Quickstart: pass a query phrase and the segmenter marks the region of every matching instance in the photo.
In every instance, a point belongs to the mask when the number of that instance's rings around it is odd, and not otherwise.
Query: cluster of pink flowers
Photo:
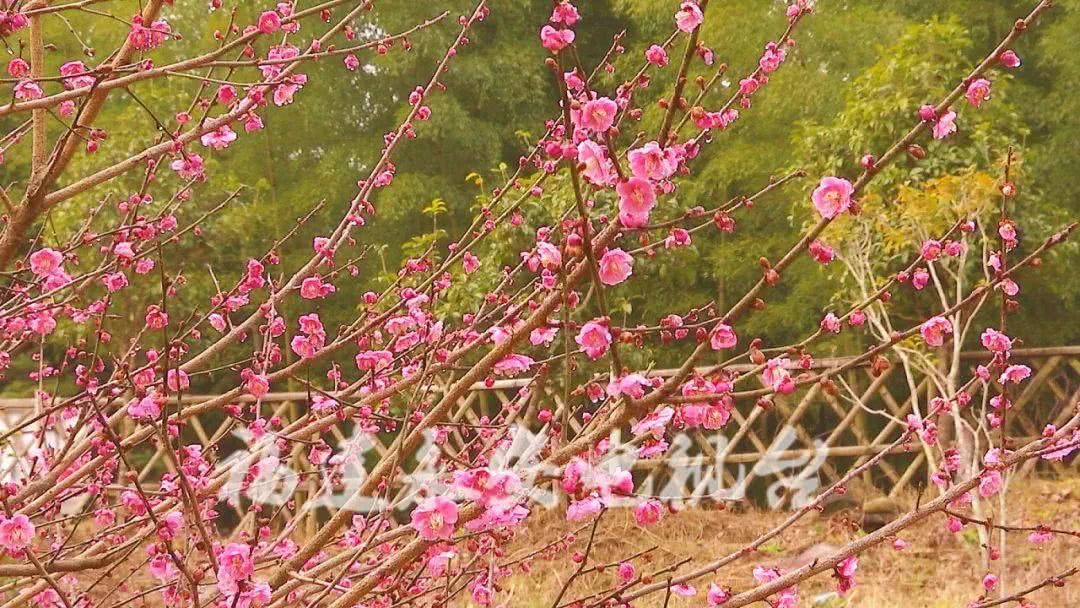
[[[604,508],[612,505],[621,497],[631,496],[634,488],[633,480],[630,472],[616,467],[601,468],[583,457],[575,457],[564,467],[560,480],[560,488],[573,498],[567,507],[566,516],[569,521],[576,521],[594,516]],[[634,516],[640,525],[648,525],[659,520],[659,501],[644,500],[638,503]]]
[[[855,577],[858,566],[858,559],[856,555],[851,555],[840,561],[834,568],[834,576],[837,580],[837,589],[839,594],[844,595],[856,586]]]
[[[797,587],[788,587],[779,592],[770,603],[775,608],[797,608],[799,600],[798,591]],[[781,572],[776,568],[767,568],[763,566],[756,566],[753,571],[753,578],[760,584],[768,583],[780,578]]]
[[[0,515],[0,545],[9,555],[21,556],[24,550],[30,547],[35,537],[35,527],[27,515],[19,513],[8,517]]]
[[[784,395],[794,392],[796,388],[795,382],[791,375],[790,371],[791,361],[786,357],[779,357],[767,360],[761,375],[761,380],[764,385],[779,394]]]
[[[182,179],[189,180],[205,180],[206,176],[205,172],[203,159],[200,155],[193,153],[188,153],[179,158],[173,160],[170,164],[170,168],[178,174]]]
[[[50,248],[43,248],[32,253],[29,258],[31,271],[39,278],[43,279],[42,290],[48,292],[64,286],[71,282],[71,276],[63,269],[64,257],[62,253]]]
[[[551,15],[549,24],[543,26],[540,33],[541,41],[544,47],[553,53],[557,53],[574,42],[576,33],[570,28],[576,24],[580,17],[576,7],[567,0],[557,3]],[[566,27],[557,28],[552,25]]]
[[[295,335],[291,342],[292,351],[302,358],[312,358],[325,346],[326,334],[322,323],[317,312],[300,316],[299,323],[300,334]]]
[[[765,74],[770,74],[778,70],[780,66],[786,59],[786,50],[781,46],[774,42],[769,42],[759,60],[759,68]]]
[[[217,588],[225,597],[223,604],[231,606],[243,606],[252,608],[268,604],[271,597],[271,588],[267,582],[252,580],[255,571],[250,545],[238,543],[230,543],[218,553]]]
[[[137,50],[150,50],[158,47],[168,39],[172,32],[170,25],[165,19],[154,20],[148,27],[144,22],[142,15],[135,15],[132,19],[131,31],[128,36],[128,42]]]
[[[29,24],[28,18],[22,13],[17,10],[0,10],[0,36],[7,36],[25,27]]]
[[[383,293],[365,292],[347,303],[356,314],[341,320],[319,306],[346,296],[356,231],[375,216],[378,191],[395,183],[394,151],[433,115],[430,104],[450,59],[469,43],[466,29],[488,9],[459,19],[462,30],[428,83],[408,90],[405,120],[383,137],[381,153],[336,227],[317,233],[300,270],[279,282],[279,242],[237,272],[191,315],[177,296],[188,278],[164,264],[161,296],[133,303],[135,339],[115,329],[116,302],[137,296],[124,290],[155,268],[156,253],[184,235],[202,236],[199,224],[180,230],[173,209],[183,209],[243,134],[264,129],[263,115],[294,102],[309,80],[298,70],[304,61],[339,55],[346,70],[359,70],[365,49],[411,48],[411,33],[343,49],[337,35],[351,43],[375,34],[354,29],[351,16],[301,41],[299,20],[308,16],[333,24],[330,7],[303,10],[283,1],[250,13],[256,20],[214,34],[225,50],[242,36],[234,66],[255,76],[253,84],[204,80],[196,104],[174,114],[175,128],[148,152],[95,176],[135,165],[146,168],[140,188],[115,202],[116,226],[84,231],[65,244],[24,246],[0,323],[0,370],[8,368],[19,346],[32,345],[37,403],[62,403],[44,411],[30,469],[46,482],[5,484],[0,490],[18,511],[0,517],[0,549],[19,563],[35,557],[35,517],[42,528],[41,553],[62,564],[74,553],[58,531],[63,529],[69,499],[87,497],[83,518],[96,524],[93,547],[106,553],[140,533],[148,571],[167,605],[188,605],[191,582],[221,608],[328,601],[383,608],[425,597],[439,604],[444,580],[482,606],[498,604],[506,579],[541,555],[562,554],[581,566],[597,556],[572,550],[580,537],[564,539],[508,566],[505,550],[540,494],[536,476],[567,495],[566,520],[585,521],[627,504],[638,527],[656,526],[679,507],[638,488],[622,454],[665,464],[686,431],[721,437],[732,419],[744,420],[736,400],[757,394],[757,413],[812,382],[832,392],[832,362],[815,360],[814,342],[868,325],[883,335],[860,359],[876,375],[893,363],[880,350],[919,334],[930,348],[965,342],[965,310],[936,311],[903,331],[881,331],[894,283],[908,284],[924,298],[942,281],[943,267],[965,260],[975,223],[963,224],[960,235],[922,240],[916,261],[889,278],[890,285],[849,311],[820,311],[819,331],[789,348],[752,337],[744,316],[767,306],[768,291],[803,253],[824,266],[841,256],[821,235],[835,219],[858,215],[861,190],[891,156],[864,155],[859,179],[823,175],[809,197],[820,222],[782,258],[759,260],[764,277],[727,313],[713,300],[645,322],[619,309],[626,283],[652,273],[652,258],[708,243],[699,230],[735,231],[735,215],[754,206],[756,196],[684,208],[680,189],[703,145],[738,120],[796,49],[790,33],[814,3],[796,0],[787,5],[784,37],[767,43],[726,103],[714,106],[705,84],[698,102],[686,103],[681,88],[717,58],[703,39],[704,1],[678,1],[669,43],[647,45],[640,73],[609,91],[598,90],[577,61],[579,8],[559,0],[538,35],[559,80],[561,118],[547,121],[544,135],[503,187],[492,189],[468,235],[442,250],[405,259]],[[904,441],[916,437],[942,457],[930,480],[944,491],[969,484],[948,506],[958,510],[1005,492],[1012,447],[992,448],[979,462],[948,443],[947,414],[971,415],[978,390],[998,392],[986,400],[990,428],[1002,428],[1015,386],[1033,377],[1003,330],[988,328],[978,340],[989,353],[968,384],[906,416]],[[14,109],[31,105],[75,117],[92,86],[114,87],[109,72],[60,58],[59,76],[35,79],[26,59],[8,60]],[[355,497],[379,502],[380,509],[326,520],[328,542],[318,546],[290,538],[300,516],[354,478],[350,469],[367,464],[366,439],[397,433],[400,450],[380,453],[375,476],[361,478]],[[217,500],[234,505],[270,480],[287,460],[301,462],[306,489],[270,511],[252,497],[249,522],[226,541]],[[151,51],[177,36],[166,19],[137,16],[131,23],[123,69],[140,78],[157,77]],[[551,225],[537,227],[518,258],[507,260],[478,242],[504,228],[529,236],[527,204],[572,203]],[[1007,310],[1019,292],[1006,255],[1021,244],[1017,224],[1003,214],[996,227],[1001,243],[985,262]],[[661,132],[627,137],[646,112],[637,92],[664,74],[681,79],[673,96],[660,98]],[[919,107],[920,133],[942,141],[957,132],[957,112],[969,107],[953,102]],[[511,395],[498,408],[452,417],[447,409],[479,384]],[[677,371],[658,373],[640,355],[647,340],[693,349]],[[272,384],[299,383],[308,391],[307,406],[296,420],[270,408]],[[1046,426],[1043,459],[1065,459],[1077,449],[1080,434]],[[515,421],[540,427],[536,448],[516,461],[502,456],[517,444],[506,429]],[[275,455],[225,459],[223,433],[232,428]],[[616,560],[615,578],[628,589],[648,584],[647,560]],[[852,548],[831,568],[840,594],[852,590],[859,564]],[[990,76],[979,74],[961,86],[968,105],[978,108],[992,96]],[[210,445],[184,444],[204,430],[191,424],[203,411],[226,422]],[[159,459],[141,473],[132,469],[126,451],[154,442]],[[87,335],[59,350],[43,339],[68,322]],[[39,608],[63,605],[62,596],[43,577],[31,598]],[[562,366],[568,401],[553,408],[544,384]],[[799,589],[790,585],[768,598],[774,608],[795,608]],[[731,601],[731,590],[709,582],[704,599],[713,608]],[[759,564],[752,573],[758,586],[778,582],[781,570]],[[0,11],[0,35],[25,26],[22,14]],[[397,474],[413,461],[442,467],[430,477]],[[542,180],[561,171],[569,172],[574,198]],[[688,43],[685,63],[666,71],[676,39]],[[413,498],[419,502],[399,526],[387,514]],[[232,382],[219,398],[197,397],[211,383]],[[1009,69],[1021,65],[1013,50],[989,58]],[[682,598],[698,594],[689,581],[664,587]],[[91,152],[107,134],[93,127],[85,135]],[[611,432],[629,427],[632,441],[615,447]],[[54,385],[77,392],[69,401],[48,393]],[[1040,527],[1029,540],[1044,544],[1053,534]],[[968,519],[957,515],[946,526],[957,533]],[[158,195],[162,182],[176,187],[172,197]],[[57,451],[48,428],[69,443]],[[615,74],[618,62],[606,59],[600,70]],[[397,483],[415,483],[414,492],[399,493]],[[465,304],[451,289],[466,283]],[[990,574],[982,582],[988,591],[1000,583]]]
[[[65,77],[62,82],[66,89],[75,89],[92,86],[95,81],[95,77],[89,72],[89,68],[81,61],[70,61],[61,65],[60,70],[60,74]]]
[[[687,428],[704,428],[708,430],[717,430],[727,425],[735,408],[734,400],[729,394],[733,388],[732,384],[727,378],[711,379],[700,376],[696,376],[689,381],[683,384],[680,389],[681,395],[687,397],[705,395],[721,397],[704,403],[694,403],[681,406],[678,410],[676,418],[677,422]]]

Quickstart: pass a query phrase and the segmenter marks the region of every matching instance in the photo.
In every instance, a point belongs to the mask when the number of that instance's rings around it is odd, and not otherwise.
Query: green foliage
[[[738,230],[729,236],[709,229],[694,234],[692,247],[637,261],[635,275],[647,277],[613,289],[609,304],[621,323],[656,322],[658,316],[716,299],[723,309],[760,278],[759,257],[775,260],[793,243],[811,215],[807,195],[821,174],[856,175],[859,156],[879,152],[913,123],[919,105],[941,98],[1013,23],[1018,7],[1007,0],[958,0],[946,3],[821,0],[797,33],[788,61],[729,131],[717,134],[695,162],[695,173],[655,213],[665,220],[692,206],[710,207],[760,188],[770,176],[801,166],[810,177],[758,201],[756,210],[737,214]],[[183,215],[193,217],[244,185],[244,192],[203,226],[208,237],[171,258],[166,273],[184,272],[183,305],[204,306],[217,289],[209,267],[221,284],[232,284],[247,259],[264,255],[267,242],[295,229],[299,232],[281,252],[281,269],[294,268],[311,253],[311,240],[344,212],[381,148],[383,135],[398,124],[408,92],[425,80],[457,29],[452,19],[412,36],[413,51],[361,52],[362,69],[350,73],[337,57],[304,67],[310,80],[293,105],[263,112],[267,127],[216,153],[196,145],[213,179],[196,187]],[[359,273],[319,308],[330,324],[354,311],[359,293],[387,286],[403,259],[433,248],[445,256],[445,245],[464,231],[558,106],[552,79],[536,34],[552,8],[548,0],[493,3],[491,16],[476,31],[442,80],[448,88],[429,99],[433,113],[395,158],[395,183],[371,199],[377,211],[369,226],[357,233],[358,244],[376,246],[359,264]],[[1080,189],[1072,168],[1080,125],[1080,100],[1073,90],[1080,68],[1074,59],[1080,0],[1064,0],[1018,48],[1025,69],[994,79],[994,98],[979,111],[957,103],[959,133],[946,141],[928,143],[925,161],[904,160],[885,172],[863,198],[864,217],[836,225],[826,237],[840,245],[857,230],[876,232],[887,258],[904,255],[934,225],[989,200],[1006,146],[1016,145],[1024,162],[1018,208],[1028,247],[1035,234],[1078,216]],[[194,79],[144,82],[130,88],[149,113],[118,89],[97,123],[110,134],[97,155],[77,154],[61,185],[142,149],[156,141],[156,119],[171,125],[177,99],[191,99],[201,84]],[[703,102],[709,109],[719,105],[755,65],[765,43],[777,37],[784,26],[783,3],[736,0],[711,7],[702,39],[715,50],[717,66],[695,64],[689,75],[710,77],[721,62],[729,67],[723,81]],[[675,4],[650,0],[582,2],[581,59],[594,65],[623,28],[628,52],[615,56],[616,76],[601,75],[599,89],[609,93],[641,62],[641,50],[670,33]],[[522,225],[501,224],[478,251],[482,267],[466,281],[457,281],[441,309],[451,317],[499,283],[505,265],[516,265],[539,225],[553,225],[572,199],[569,184],[561,177],[546,182],[543,196],[525,200]],[[769,294],[766,313],[751,315],[739,329],[774,344],[795,340],[813,328],[841,285],[838,270],[800,259]],[[1078,306],[1080,283],[1069,279],[1080,249],[1071,243],[1052,253],[1039,272],[1024,275],[1026,319]],[[184,37],[153,52],[158,65],[204,50],[230,18],[224,10],[207,15],[204,3],[168,5],[165,16]],[[395,32],[449,8],[453,17],[470,9],[472,2],[453,0],[439,3],[379,3],[352,24],[358,32]],[[138,187],[142,177],[134,172],[52,211],[46,231],[68,232],[86,217],[87,210],[109,196],[106,214]],[[81,13],[71,23],[100,56],[126,35],[122,24]],[[634,98],[647,108],[668,91],[682,48],[681,38],[671,50],[672,63]],[[1080,340],[1080,326],[1041,327],[1019,320],[1034,343]],[[157,275],[131,278],[140,291],[122,311],[131,317],[160,286]],[[659,112],[649,112],[645,121],[627,125],[619,143],[655,137]],[[48,54],[57,64],[79,53],[62,23],[51,19],[51,38],[69,45]],[[26,174],[28,141],[9,149],[1,176]],[[323,202],[314,222],[297,227],[297,220]],[[595,205],[610,210],[613,200],[601,196]],[[241,4],[237,22],[252,21]],[[163,169],[159,181],[179,179]]]

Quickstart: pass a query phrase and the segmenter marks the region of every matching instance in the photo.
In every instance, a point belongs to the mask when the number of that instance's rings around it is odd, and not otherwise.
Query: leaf
[[[428,206],[421,211],[426,215],[434,217],[445,213],[448,211],[448,207],[445,201],[441,198],[437,197],[431,201]]]
[[[465,181],[469,182],[470,181],[474,183],[478,188],[484,188],[484,179],[479,173],[471,172],[465,176]]]

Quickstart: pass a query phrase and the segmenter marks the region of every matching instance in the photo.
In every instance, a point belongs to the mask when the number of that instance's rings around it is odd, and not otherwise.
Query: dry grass
[[[801,586],[801,605],[861,608],[961,608],[978,598],[986,571],[976,532],[970,527],[956,536],[945,529],[943,516],[935,516],[901,536],[910,544],[902,553],[883,545],[861,556],[856,588],[843,599],[819,597],[834,591],[834,581],[823,574]],[[607,513],[598,532],[589,564],[609,562],[655,546],[650,556],[635,561],[639,571],[651,571],[689,557],[690,567],[732,552],[783,520],[785,513],[694,510],[681,513],[645,530],[638,528],[625,510]],[[758,563],[793,567],[812,560],[814,552],[823,554],[863,533],[851,529],[840,516],[828,517],[812,514],[777,540],[768,544],[758,554],[733,563],[714,579],[699,579],[697,597],[670,599],[669,607],[705,606],[704,590],[710,581],[744,590],[752,583],[751,570]],[[1080,477],[1063,480],[1027,479],[1014,484],[1010,492],[1010,521],[1050,525],[1071,530],[1080,529]],[[1080,539],[1062,536],[1040,547],[1027,542],[1027,533],[1009,533],[1006,556],[1009,569],[999,573],[1008,589],[1017,590],[1080,563]],[[519,573],[504,583],[500,598],[515,608],[548,608],[574,568],[568,556],[584,547],[588,532],[582,532],[569,547],[560,547],[534,562],[530,573]],[[515,542],[518,553],[576,528],[553,511],[530,517],[528,530]],[[1030,597],[1042,608],[1080,606],[1080,577],[1064,587],[1043,590]],[[613,568],[579,578],[563,601],[611,587],[616,575]],[[663,606],[663,594],[635,601],[635,607]]]
[[[861,555],[856,587],[848,596],[815,603],[815,599],[834,591],[835,583],[828,575],[821,575],[801,585],[799,608],[963,608],[978,597],[985,569],[977,535],[970,525],[962,534],[951,534],[945,529],[943,516],[935,516],[900,536],[910,544],[902,553],[884,545]],[[626,510],[614,510],[606,514],[599,527],[589,565],[610,562],[651,549],[647,555],[633,561],[639,572],[651,572],[688,558],[687,569],[733,552],[786,518],[786,512],[715,510],[690,510],[666,518],[651,528],[639,529]],[[689,598],[670,597],[669,608],[705,607],[704,591],[710,581],[742,591],[752,584],[751,570],[755,564],[775,565],[785,569],[803,565],[860,535],[841,515],[826,516],[810,514],[778,539],[766,544],[760,552],[729,565],[719,576],[696,580],[697,596]],[[1009,495],[1011,523],[1042,524],[1070,530],[1080,530],[1080,475],[1060,480],[1030,478],[1012,484]],[[587,527],[570,543],[551,548],[531,562],[531,572],[520,572],[502,582],[497,601],[511,608],[549,608],[575,567],[569,555],[584,548],[587,538]],[[1026,542],[1027,533],[1011,533],[1007,550],[1008,571],[1000,572],[1007,588],[1014,590],[1043,580],[1048,576],[1080,563],[1080,538],[1060,537],[1041,547]],[[558,510],[535,512],[511,544],[505,560],[514,560],[583,526],[567,522]],[[1042,608],[1080,608],[1080,574],[1063,588],[1042,590],[1031,597]],[[562,603],[610,588],[616,579],[614,568],[580,577],[566,595]],[[157,584],[140,571],[117,597],[124,597]],[[634,608],[663,607],[663,593],[636,600]],[[160,593],[152,593],[131,606],[163,607]],[[466,592],[455,603],[456,608],[472,607]],[[130,564],[141,563],[143,553],[136,551]],[[904,498],[914,503],[915,495]]]

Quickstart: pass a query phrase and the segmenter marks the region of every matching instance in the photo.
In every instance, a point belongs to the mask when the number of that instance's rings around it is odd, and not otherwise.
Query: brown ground
[[[845,597],[814,601],[817,596],[835,590],[835,581],[823,574],[801,586],[800,607],[816,605],[831,608],[964,608],[982,593],[981,580],[986,572],[976,531],[970,527],[956,536],[946,531],[943,516],[938,515],[901,535],[909,544],[902,553],[883,545],[861,556],[855,589]],[[670,516],[651,528],[640,530],[626,511],[608,512],[598,531],[590,564],[609,562],[656,546],[648,561],[637,560],[638,571],[653,570],[689,557],[690,568],[737,549],[783,520],[785,513],[755,511],[743,513],[715,510],[693,510]],[[780,538],[768,543],[760,553],[731,564],[718,577],[699,579],[697,596],[685,599],[672,596],[669,607],[706,606],[704,592],[710,581],[744,590],[752,583],[751,572],[755,563],[791,566],[802,559],[809,563],[816,552],[822,555],[863,533],[845,525],[841,515],[826,516],[811,514]],[[1028,479],[1013,483],[1009,493],[1011,523],[1039,524],[1072,530],[1080,530],[1080,476],[1062,480]],[[1027,532],[1008,535],[1005,572],[997,570],[1010,594],[1080,563],[1080,538],[1061,536],[1039,547],[1027,542]],[[531,572],[516,575],[504,584],[499,600],[514,608],[548,608],[574,568],[568,556],[586,546],[587,530],[577,535],[574,544],[535,561]],[[540,539],[553,539],[576,528],[552,511],[529,517],[528,531],[517,541],[515,555],[524,553]],[[1041,608],[1080,607],[1080,574],[1062,588],[1046,588],[1030,597]],[[562,602],[610,587],[615,579],[614,568],[579,578]],[[663,594],[636,601],[635,607],[663,606]]]

